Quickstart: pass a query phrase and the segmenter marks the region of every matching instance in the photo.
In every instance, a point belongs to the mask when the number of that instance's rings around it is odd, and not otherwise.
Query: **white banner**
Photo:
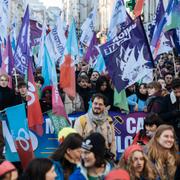
[[[53,61],[57,62],[57,60],[62,60],[63,54],[64,56],[64,51],[66,43],[65,30],[64,32],[63,26],[63,22],[62,22],[60,17],[59,16],[57,24],[51,31],[47,36],[46,39],[45,43],[48,50],[50,56],[52,60],[55,60]]]
[[[1,34],[0,35],[0,43],[3,43],[5,39],[6,41],[7,37],[7,30],[9,19],[9,0],[1,0],[0,5],[0,30]]]
[[[91,41],[93,37],[93,33],[95,26],[96,15],[97,13],[96,9],[94,7],[93,11],[91,11],[86,20],[83,24],[81,28],[82,32],[80,39],[80,43],[81,41],[84,45],[89,46]]]

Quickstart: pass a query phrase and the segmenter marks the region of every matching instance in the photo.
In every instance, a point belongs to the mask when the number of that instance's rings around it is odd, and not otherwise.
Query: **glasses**
[[[6,79],[0,79],[0,81],[9,81]]]

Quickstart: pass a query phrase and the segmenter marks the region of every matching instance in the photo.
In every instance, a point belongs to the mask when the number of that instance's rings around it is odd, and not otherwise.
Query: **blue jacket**
[[[88,180],[88,176],[87,169],[84,167],[80,165],[71,175],[69,178],[69,180]],[[111,171],[113,167],[110,163],[106,163],[105,171],[104,172],[102,176],[101,177],[97,177],[97,179],[101,179],[103,180],[107,174]]]

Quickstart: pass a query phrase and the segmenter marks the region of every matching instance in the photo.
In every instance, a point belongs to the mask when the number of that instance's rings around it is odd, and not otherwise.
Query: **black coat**
[[[175,103],[173,104],[171,101],[171,99],[169,93],[168,95],[164,97],[162,104],[162,108],[160,113],[160,117],[162,118],[164,122],[173,126],[174,128],[180,144],[180,97],[179,99],[177,98]]]
[[[11,89],[9,87],[5,87],[5,88],[0,86],[0,110],[2,110],[8,107],[16,105],[16,103],[15,92]]]

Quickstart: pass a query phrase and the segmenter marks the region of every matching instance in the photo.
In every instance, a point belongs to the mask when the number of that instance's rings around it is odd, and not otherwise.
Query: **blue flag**
[[[74,63],[78,63],[76,62],[75,62],[77,58],[79,52],[78,43],[76,31],[76,24],[74,19],[73,17],[69,32],[66,44],[65,55],[70,54],[72,58],[74,61]]]
[[[163,0],[159,0],[159,2],[157,6],[156,12],[152,22],[149,27],[149,32],[150,30],[149,35],[150,41],[152,40],[153,34],[155,29],[157,29],[157,27],[159,24],[165,12],[163,2]]]
[[[109,74],[118,92],[119,92],[125,88],[133,84],[139,80],[152,71],[153,64],[152,63],[152,58],[145,33],[141,22],[139,18],[134,22],[130,24],[120,33],[111,40],[105,44],[101,46],[100,45],[100,50],[104,58],[106,66],[109,72]]]
[[[30,25],[29,16],[29,6],[27,6],[26,10],[21,27],[18,38],[18,40],[15,53],[14,56],[14,61],[16,70],[18,70],[18,72],[25,75],[27,73],[28,61],[30,57],[29,36]]]
[[[42,70],[42,75],[44,79],[44,82],[43,87],[47,86],[52,85],[52,79],[51,81],[52,74],[51,61],[52,61],[50,57],[49,53],[45,44],[44,45],[44,56]]]
[[[103,57],[101,53],[99,53],[99,55],[97,57],[94,68],[93,69],[94,71],[98,71],[100,74],[104,72],[105,72],[106,68],[105,63]]]
[[[170,14],[173,8],[174,0],[169,0],[169,2],[165,13],[158,25],[155,31],[154,32],[151,43],[151,46],[154,48],[156,48],[158,42],[163,29],[166,23],[167,23],[168,17]]]
[[[14,142],[16,145],[16,149],[20,158],[23,167],[26,167],[30,161],[34,158],[34,154],[33,152],[31,140],[29,132],[28,124],[25,111],[25,104],[22,104],[15,106],[7,108],[6,107],[6,111],[8,122],[9,128],[13,138]]]

